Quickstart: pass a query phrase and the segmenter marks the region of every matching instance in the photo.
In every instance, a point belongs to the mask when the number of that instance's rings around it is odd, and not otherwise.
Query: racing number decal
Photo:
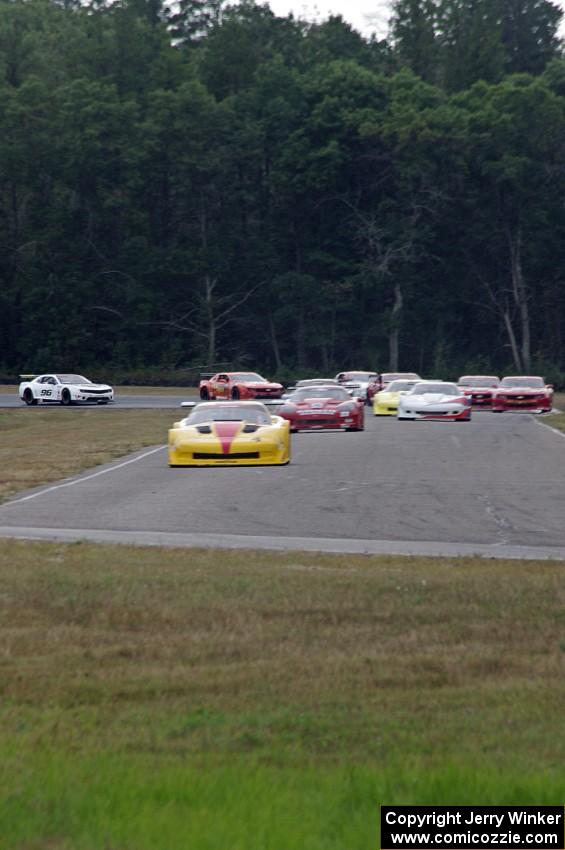
[[[43,396],[51,396],[52,394],[52,390],[50,389],[41,389],[40,395]]]

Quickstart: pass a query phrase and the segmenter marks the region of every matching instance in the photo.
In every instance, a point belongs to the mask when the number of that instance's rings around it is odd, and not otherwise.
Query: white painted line
[[[122,468],[130,464],[132,464],[166,448],[165,444],[164,444],[135,457],[99,471],[83,477],[77,478],[57,484],[20,498],[5,502],[0,508],[31,500],[62,488],[73,486],[95,478]]]
[[[540,425],[552,431],[560,437],[565,438],[565,433],[560,430],[555,428],[548,423],[540,419],[533,417],[535,422]]]

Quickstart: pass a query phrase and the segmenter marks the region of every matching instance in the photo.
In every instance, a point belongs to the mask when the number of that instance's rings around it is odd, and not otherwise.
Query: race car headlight
[[[295,405],[286,403],[279,409],[279,413],[291,413],[295,412],[297,408],[296,407]]]
[[[342,415],[346,415],[355,411],[357,406],[352,403],[347,402],[339,406],[340,414]]]

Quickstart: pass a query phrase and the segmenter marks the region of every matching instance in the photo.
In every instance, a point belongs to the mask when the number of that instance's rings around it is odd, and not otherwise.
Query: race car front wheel
[[[200,399],[204,401],[208,401],[209,399],[209,393],[207,389],[205,388],[201,388],[200,391]]]
[[[35,399],[31,390],[28,388],[24,392],[23,399],[27,406],[37,405],[38,401],[39,400]]]
[[[71,405],[71,395],[69,390],[65,388],[62,392],[61,397],[61,404],[67,406]]]

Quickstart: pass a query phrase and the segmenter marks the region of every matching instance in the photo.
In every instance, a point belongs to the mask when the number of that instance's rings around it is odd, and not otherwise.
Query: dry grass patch
[[[167,429],[172,425],[176,415],[175,410],[115,410],[107,408],[49,408],[0,409],[0,500],[20,491],[67,477],[90,467],[107,462],[143,447],[166,442]]]
[[[3,542],[0,554],[2,728],[7,737],[34,735],[78,748],[107,746],[116,751],[217,754],[253,752],[266,757],[346,758],[361,761],[402,757],[439,763],[446,758],[470,761],[491,755],[501,767],[554,767],[565,761],[561,711],[565,700],[565,587],[562,564],[362,557],[148,549],[124,547]]]

